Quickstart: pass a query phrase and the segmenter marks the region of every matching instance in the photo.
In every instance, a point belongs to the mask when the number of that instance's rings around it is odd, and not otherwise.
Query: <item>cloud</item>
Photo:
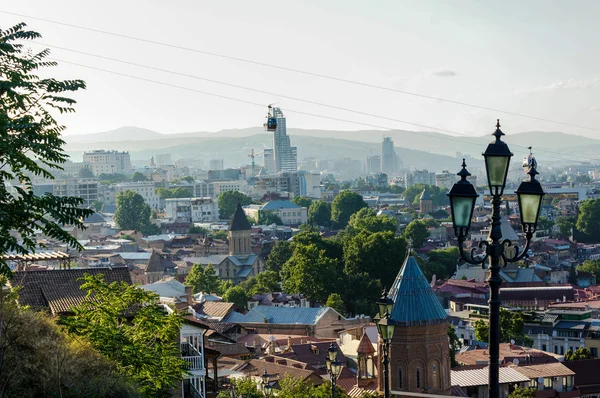
[[[589,79],[574,79],[562,80],[558,81],[545,85],[543,85],[533,88],[521,90],[517,90],[516,93],[518,95],[524,95],[547,92],[552,92],[570,90],[586,90],[594,88],[600,86],[600,77],[593,77]]]
[[[441,77],[453,77],[459,75],[457,74],[459,73],[454,70],[447,68],[443,68],[436,71],[431,72],[430,76]]]

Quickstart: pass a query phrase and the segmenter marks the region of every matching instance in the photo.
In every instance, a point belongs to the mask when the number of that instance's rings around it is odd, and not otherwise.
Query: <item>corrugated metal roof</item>
[[[121,252],[117,254],[125,260],[149,260],[151,256],[152,252]]]
[[[261,210],[268,210],[289,209],[298,209],[301,207],[290,201],[286,200],[279,200],[277,201],[271,201],[267,203],[263,206]]]
[[[535,365],[519,366],[512,368],[530,379],[536,379],[539,377],[555,377],[575,375],[575,372],[571,370],[567,367],[561,363],[552,363]]]
[[[409,255],[405,261],[389,292],[388,296],[394,300],[394,306],[392,310],[392,318],[400,325],[406,326],[411,325],[422,325],[446,322],[447,315],[414,257]]]
[[[485,368],[466,370],[451,370],[451,383],[453,386],[468,387],[488,385],[489,375],[489,367],[483,367]],[[500,384],[528,382],[530,379],[512,368],[506,367],[501,367],[499,370],[499,380]]]
[[[333,310],[328,307],[317,308],[295,307],[256,306],[245,315],[234,312],[230,314],[226,321],[232,323],[266,323],[265,320],[270,324],[290,324],[315,325],[323,314],[329,310]]]

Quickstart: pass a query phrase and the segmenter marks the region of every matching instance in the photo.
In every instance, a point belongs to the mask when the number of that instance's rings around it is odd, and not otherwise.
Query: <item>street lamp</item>
[[[503,134],[498,120],[494,134],[496,141],[490,142],[484,154],[488,183],[492,200],[492,221],[488,239],[479,243],[479,249],[485,248],[485,254],[476,256],[474,248],[469,254],[465,252],[463,246],[469,231],[475,200],[478,196],[474,188],[466,178],[470,175],[463,160],[462,169],[458,174],[462,179],[451,188],[449,195],[454,230],[457,237],[461,258],[468,263],[485,266],[487,261],[490,275],[487,281],[490,288],[489,313],[489,398],[499,398],[499,341],[500,334],[499,315],[500,303],[499,290],[502,280],[499,274],[501,269],[500,260],[507,262],[516,262],[526,257],[534,233],[536,229],[540,211],[542,198],[544,194],[541,184],[535,179],[537,163],[531,152],[526,165],[530,179],[521,183],[516,192],[520,209],[522,226],[526,239],[525,246],[521,252],[516,245],[514,255],[509,257],[505,253],[505,249],[513,246],[513,242],[507,239],[500,241],[502,237],[500,217],[500,209],[510,161],[512,154],[506,144],[500,139]]]
[[[331,380],[331,397],[335,398],[335,392],[337,379],[340,374],[342,369],[342,365],[337,359],[337,350],[333,342],[327,350],[327,357],[325,361],[327,370],[330,376]]]
[[[382,347],[383,361],[384,398],[390,398],[389,375],[389,346],[390,342],[393,337],[395,329],[395,321],[391,318],[391,314],[394,303],[393,299],[389,298],[384,290],[383,295],[377,302],[379,312],[376,316],[375,319],[378,331],[383,341]]]
[[[265,396],[268,397],[270,396],[272,391],[272,387],[269,382],[270,375],[268,374],[266,368],[262,376],[262,385]]]

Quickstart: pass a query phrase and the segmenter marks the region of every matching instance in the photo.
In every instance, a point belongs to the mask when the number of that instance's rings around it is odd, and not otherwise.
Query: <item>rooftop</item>
[[[250,224],[242,208],[239,202],[229,225],[229,231],[236,231],[251,230]]]
[[[259,323],[301,325],[313,325],[317,324],[320,318],[328,311],[335,311],[328,307],[315,308],[295,307],[256,306],[244,315],[234,312],[227,318],[227,322],[240,323]]]
[[[447,315],[422,271],[418,265],[416,260],[413,256],[409,255],[402,266],[387,296],[394,300],[394,305],[392,311],[392,317],[400,326],[420,325],[424,325],[447,322]]]
[[[488,385],[489,377],[489,371],[488,367],[483,367],[478,369],[460,370],[460,368],[452,369],[451,372],[451,384],[454,386],[466,387],[483,386]],[[528,382],[529,378],[523,375],[514,369],[509,367],[500,367],[499,372],[499,383],[502,384]]]
[[[513,368],[523,375],[531,379],[536,379],[540,377],[555,377],[575,375],[573,371],[561,363],[557,362],[555,363],[539,364],[535,365],[517,366]]]

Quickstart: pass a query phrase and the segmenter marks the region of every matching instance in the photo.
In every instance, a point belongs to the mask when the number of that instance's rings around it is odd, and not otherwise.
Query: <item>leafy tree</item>
[[[249,297],[244,288],[238,285],[239,286],[232,286],[227,289],[224,293],[222,297],[225,302],[233,303],[238,306],[242,308],[246,308]]]
[[[200,234],[204,235],[208,234],[208,229],[202,227],[196,226],[191,226],[188,231],[188,233],[193,234]]]
[[[345,314],[345,308],[344,303],[341,297],[338,293],[332,293],[328,296],[325,306],[330,307],[336,311],[341,314]]]
[[[113,364],[102,356],[85,341],[65,334],[63,329],[44,313],[30,310],[17,305],[17,292],[5,289],[0,294],[0,311],[3,315],[0,330],[0,396],[10,398],[57,397],[73,398],[83,396],[106,397],[138,397],[133,383],[115,372]]]
[[[331,290],[331,287],[335,285],[337,277],[336,273],[338,267],[337,260],[326,256],[325,250],[321,250],[314,244],[307,245],[297,245],[294,250],[292,257],[284,264],[282,271],[283,287],[285,292],[292,293],[304,293],[311,302],[325,302]]]
[[[448,323],[448,329],[449,345],[451,364],[452,369],[453,368],[459,365],[456,360],[456,351],[460,349],[461,345],[456,332],[454,325]]]
[[[542,231],[548,234],[550,233],[554,225],[554,222],[546,217],[542,216],[540,216],[538,222],[538,230]]]
[[[513,392],[509,394],[508,398],[535,398],[536,396],[536,389],[533,387],[517,387]]]
[[[142,196],[134,191],[127,190],[119,192],[116,198],[117,211],[114,216],[115,222],[120,229],[141,231],[147,228],[151,224],[150,219],[151,211],[150,206],[146,204]]]
[[[129,285],[122,281],[110,283],[105,282],[102,275],[91,276],[86,274],[81,288],[87,291],[88,297],[93,295],[93,300],[87,300],[72,309],[73,315],[66,317],[64,321],[70,334],[85,338],[105,357],[115,363],[118,372],[139,384],[141,393],[151,397],[169,396],[186,373],[186,363],[180,356],[180,351],[178,342],[182,319],[177,313],[166,314],[161,306],[157,304],[158,296],[141,288]]]
[[[271,211],[260,211],[259,214],[259,218],[258,223],[262,225],[270,225],[274,224],[279,225],[283,225],[283,222],[279,216]]]
[[[441,206],[445,206],[449,204],[449,201],[447,195],[447,190],[444,188],[422,184],[416,184],[408,188],[404,193],[406,202],[409,203],[418,204],[422,193],[426,187],[432,199],[433,205],[434,207]]]
[[[64,152],[61,134],[65,127],[59,124],[52,114],[74,112],[75,101],[67,95],[86,87],[82,80],[60,80],[38,77],[47,74],[44,68],[58,65],[53,61],[47,61],[48,49],[37,52],[29,51],[21,42],[41,38],[39,33],[26,30],[23,22],[9,29],[0,32],[0,142],[0,211],[0,256],[10,252],[26,254],[36,249],[35,231],[40,230],[49,237],[64,242],[70,246],[81,250],[81,246],[71,234],[63,229],[60,225],[73,225],[78,228],[83,227],[81,220],[92,214],[92,210],[79,208],[83,203],[83,199],[72,197],[58,197],[51,194],[35,196],[31,176],[37,176],[52,179],[51,169],[63,170],[60,165],[66,162],[68,155]],[[10,271],[5,261],[0,258],[0,274],[7,275]],[[14,186],[16,193],[10,191],[8,181],[17,181],[21,184]]]
[[[219,290],[217,291],[219,291],[221,295],[225,292],[231,287],[234,286],[232,281],[230,280],[221,280]]]
[[[305,196],[296,196],[291,199],[293,203],[301,207],[309,208],[313,201],[309,198]]]
[[[222,193],[221,193],[218,199],[219,213],[221,219],[228,219],[232,217],[239,202],[242,206],[249,205],[252,201],[252,199],[246,195],[238,191],[227,191]]]
[[[132,175],[131,180],[134,182],[148,181],[145,175],[140,172],[136,172]]]
[[[218,293],[220,289],[220,278],[215,272],[213,265],[209,264],[205,267],[201,264],[194,264],[185,279],[185,284],[192,287],[193,293],[203,292],[206,293]]]
[[[592,358],[590,350],[584,347],[579,347],[574,353],[570,348],[565,354],[565,360],[570,361],[591,359]]]
[[[228,239],[228,235],[227,231],[222,230],[219,230],[211,232],[212,237],[216,239],[220,239],[224,240]]]
[[[275,292],[280,290],[280,280],[279,273],[274,271],[267,270],[260,273],[252,278],[250,279],[254,279],[256,283],[250,290],[250,294],[252,295],[260,293],[266,293]]]
[[[91,207],[97,212],[101,211],[103,207],[104,203],[103,202],[99,200],[96,200],[91,203]]]
[[[78,175],[81,178],[93,178],[95,177],[93,171],[88,167],[83,167],[79,170]]]
[[[600,260],[586,260],[584,263],[577,268],[580,271],[590,273],[595,276],[597,281],[600,281]]]
[[[517,344],[531,346],[533,342],[524,332],[524,321],[521,312],[511,312],[501,307],[500,312],[500,342],[507,343],[514,339]],[[475,335],[476,339],[487,343],[489,335],[489,327],[487,322],[480,319],[474,323]]]
[[[558,236],[562,238],[566,239],[570,238],[573,232],[573,227],[575,226],[576,220],[574,217],[564,216],[559,216],[556,220],[555,224],[558,228]]]
[[[328,227],[331,222],[331,203],[325,202],[319,200],[311,203],[308,209],[309,222],[314,225]]]
[[[366,231],[361,232],[346,240],[343,251],[344,269],[347,274],[358,274],[367,273],[369,277],[380,281],[382,285],[389,287],[394,280],[406,255],[407,243],[404,238],[395,236],[392,232],[382,232],[370,233]]]
[[[456,247],[450,247],[452,248],[431,250],[427,255],[429,259],[428,259],[426,267],[437,270],[435,273],[438,279],[446,279],[455,273],[457,263],[460,258],[459,249]]]
[[[596,237],[600,234],[600,199],[590,199],[582,202],[579,208],[579,215],[576,224],[577,229],[586,234]]]
[[[362,196],[356,193],[349,191],[341,191],[335,198],[332,203],[331,212],[331,220],[333,221],[337,228],[345,228],[349,221],[352,214],[357,212],[364,207],[368,207]]]
[[[395,233],[397,229],[397,220],[394,218],[387,215],[377,216],[374,210],[367,208],[362,208],[350,217],[349,225],[353,228],[361,230],[365,230],[371,232],[385,232],[387,231]]]
[[[129,180],[129,178],[123,174],[115,173],[109,174],[103,173],[98,176],[99,180],[103,181],[107,183],[115,183],[124,182]]]
[[[342,299],[345,304],[346,312],[352,314],[375,314],[377,310],[375,303],[381,295],[382,288],[382,284],[379,279],[371,278],[369,274],[365,272],[359,273],[351,273],[344,271],[343,278],[339,283],[338,291],[342,295]]]
[[[430,234],[428,230],[424,221],[420,220],[412,220],[407,226],[403,234],[406,239],[412,240],[412,244],[414,248],[421,248],[425,243]]]
[[[264,394],[259,390],[257,384],[252,378],[248,377],[242,378],[230,378],[230,382],[231,386],[229,390],[222,390],[216,398],[232,398],[236,397],[255,398],[264,398]]]
[[[156,188],[155,192],[159,197],[160,199],[179,198],[189,198],[193,197],[193,189],[190,187],[184,187],[164,188]]]
[[[279,273],[285,263],[289,260],[293,253],[293,247],[291,242],[283,240],[285,241],[278,241],[271,251],[266,261],[265,265],[268,270],[274,271]]]

